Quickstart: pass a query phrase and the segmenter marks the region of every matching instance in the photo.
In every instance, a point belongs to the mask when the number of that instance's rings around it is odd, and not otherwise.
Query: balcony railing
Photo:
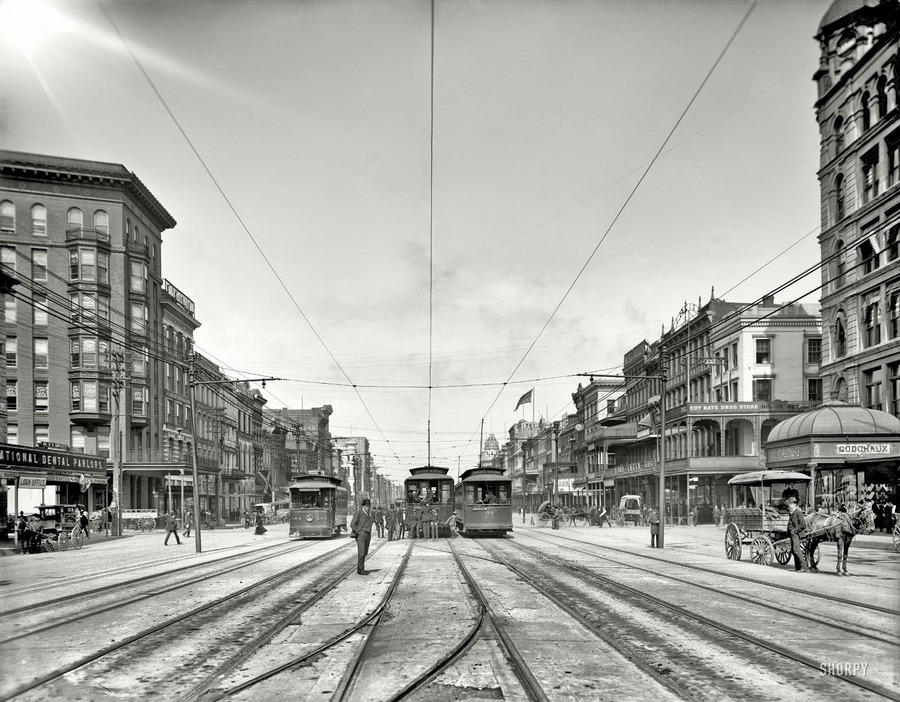
[[[94,241],[106,243],[110,243],[110,235],[108,230],[98,229],[87,229],[76,227],[66,230],[66,241]]]

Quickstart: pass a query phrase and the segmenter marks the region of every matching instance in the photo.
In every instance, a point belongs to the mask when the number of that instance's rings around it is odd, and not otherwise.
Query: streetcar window
[[[451,482],[444,482],[441,486],[441,503],[449,503],[451,500]]]

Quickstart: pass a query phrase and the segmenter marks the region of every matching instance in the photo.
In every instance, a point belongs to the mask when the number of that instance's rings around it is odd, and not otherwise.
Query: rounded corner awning
[[[790,466],[801,466],[813,468],[820,464],[831,464],[897,460],[900,456],[900,419],[888,413],[838,401],[829,401],[815,409],[791,417],[777,424],[769,434],[765,442],[766,464],[771,468],[786,468]]]

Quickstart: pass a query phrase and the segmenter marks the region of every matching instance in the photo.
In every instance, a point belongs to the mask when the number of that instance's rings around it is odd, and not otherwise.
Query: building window
[[[37,326],[46,326],[48,323],[49,312],[48,308],[47,297],[42,295],[33,294],[32,298],[33,312],[33,324]]]
[[[772,379],[753,379],[753,401],[771,401],[772,397]]]
[[[878,161],[877,149],[866,156],[862,160],[863,199],[864,204],[875,198],[879,193],[879,188],[877,167]]]
[[[49,369],[49,340],[46,338],[33,338],[33,345],[34,350],[33,361],[33,367],[36,369]]]
[[[35,445],[39,445],[43,443],[49,442],[49,425],[39,424],[34,426]]]
[[[809,338],[807,344],[807,364],[817,364],[821,363],[822,352],[821,339],[819,338]]]
[[[845,193],[844,178],[843,174],[838,174],[835,179],[835,202],[836,208],[835,212],[837,221],[842,221],[846,213],[845,202]]]
[[[42,205],[36,204],[31,207],[31,223],[32,235],[37,236],[47,236],[47,209]]]
[[[7,336],[5,342],[5,352],[6,364],[8,368],[17,368],[17,337],[13,336]]]
[[[34,383],[34,410],[38,413],[47,413],[49,410],[49,384],[45,381],[39,381]]]
[[[137,261],[132,261],[130,264],[130,274],[131,291],[137,293],[145,294],[147,286],[146,282],[147,274],[147,268],[145,264]]]
[[[170,424],[174,424],[174,402],[170,399],[166,399],[166,423]]]
[[[887,78],[883,74],[877,81],[876,92],[876,97],[877,115],[880,121],[887,115],[887,99],[886,88]]]
[[[862,121],[862,128],[864,132],[871,128],[872,120],[871,120],[870,97],[870,93],[867,91],[862,94],[860,106]]]
[[[19,441],[18,436],[18,426],[15,424],[10,424],[7,428],[7,443],[13,445],[18,445]]]
[[[96,281],[97,270],[96,265],[97,251],[94,249],[80,247],[70,252],[70,279],[73,281]]]
[[[864,315],[865,332],[864,337],[866,348],[879,344],[881,341],[881,314],[880,303],[877,299],[866,305]]]
[[[865,395],[864,400],[866,408],[877,410],[882,410],[882,370],[879,368],[863,372]]]
[[[898,239],[900,239],[900,226],[895,226],[889,231],[886,242],[885,251],[887,257],[887,261],[892,261],[898,259],[900,256],[900,243],[898,243]]]
[[[32,281],[44,282],[47,281],[47,270],[48,254],[47,249],[36,249],[32,249]]]
[[[93,220],[94,231],[107,237],[108,237],[109,231],[109,218],[108,213],[102,210],[94,211]]]
[[[734,343],[732,347],[732,367],[736,370],[739,366],[738,357],[738,344]]]
[[[843,318],[839,317],[835,321],[834,325],[833,340],[834,342],[835,356],[839,358],[845,356],[847,352],[846,341],[846,333]]]
[[[67,232],[81,232],[83,229],[83,214],[81,210],[73,207],[68,210],[67,215]]]
[[[142,347],[136,347],[132,353],[132,373],[138,375],[146,375],[148,371],[149,359],[149,355],[147,349]]]
[[[70,432],[70,447],[74,450],[84,451],[85,445],[85,432],[84,428],[76,426],[72,426]]]
[[[94,413],[98,412],[98,385],[97,381],[76,381],[71,383],[71,411],[76,412],[89,412]],[[106,409],[108,412],[108,401]]]
[[[17,400],[18,388],[16,380],[7,380],[6,387],[6,408],[8,412],[17,411]]]
[[[173,367],[171,363],[166,362],[166,383],[165,388],[169,391],[174,391]]]
[[[894,134],[886,140],[888,171],[887,176],[888,188],[900,182],[900,134]]]
[[[858,246],[859,255],[862,261],[863,273],[867,274],[877,270],[880,266],[880,261],[879,256],[872,244],[870,240],[867,239]]]
[[[900,338],[900,289],[892,291],[888,294],[890,323],[889,324],[890,338],[895,339]]]
[[[131,306],[130,328],[132,332],[139,334],[145,334],[146,332],[148,317],[148,309],[146,305],[136,303],[132,303]]]
[[[835,142],[835,156],[839,155],[844,148],[844,124],[843,117],[839,115],[835,118],[833,126]]]
[[[809,402],[821,402],[823,399],[823,381],[820,379],[808,379],[807,384],[807,398]]]
[[[900,418],[900,363],[894,363],[888,366],[888,371],[891,390],[892,405],[890,413],[899,418]]]
[[[771,339],[756,339],[756,364],[772,364]]]
[[[15,231],[15,205],[10,201],[0,202],[0,231],[14,233]]]
[[[110,387],[108,383],[101,382],[99,386],[98,407],[98,411],[102,413],[110,413]]]
[[[132,413],[136,415],[145,415],[145,405],[146,389],[141,387],[133,388],[132,393]]]
[[[16,273],[16,251],[15,247],[4,246],[0,248],[0,261],[7,273]]]
[[[98,339],[94,337],[84,337],[77,339],[73,339],[71,343],[71,366],[74,368],[80,368],[91,369],[96,368],[100,365],[98,347]]]
[[[4,300],[4,321],[7,323],[16,323],[17,319],[17,311],[16,300],[10,296],[6,296]]]

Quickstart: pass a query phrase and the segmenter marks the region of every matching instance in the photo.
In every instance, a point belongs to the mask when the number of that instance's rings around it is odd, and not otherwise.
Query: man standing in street
[[[166,536],[164,541],[164,545],[168,545],[169,539],[173,534],[179,546],[181,543],[177,530],[177,519],[174,511],[170,511],[165,518]]]
[[[798,499],[792,495],[786,499],[790,515],[788,525],[788,532],[790,536],[791,544],[791,549],[794,560],[794,572],[810,572],[805,553],[801,541],[802,537],[806,535],[806,523],[804,515],[802,511],[798,506]],[[813,568],[813,572],[818,572]]]
[[[357,540],[357,552],[358,556],[357,567],[357,573],[361,575],[367,575],[370,573],[365,568],[365,558],[368,553],[373,522],[370,506],[370,500],[366,498],[362,500],[360,508],[355,512],[350,525],[352,537]]]

